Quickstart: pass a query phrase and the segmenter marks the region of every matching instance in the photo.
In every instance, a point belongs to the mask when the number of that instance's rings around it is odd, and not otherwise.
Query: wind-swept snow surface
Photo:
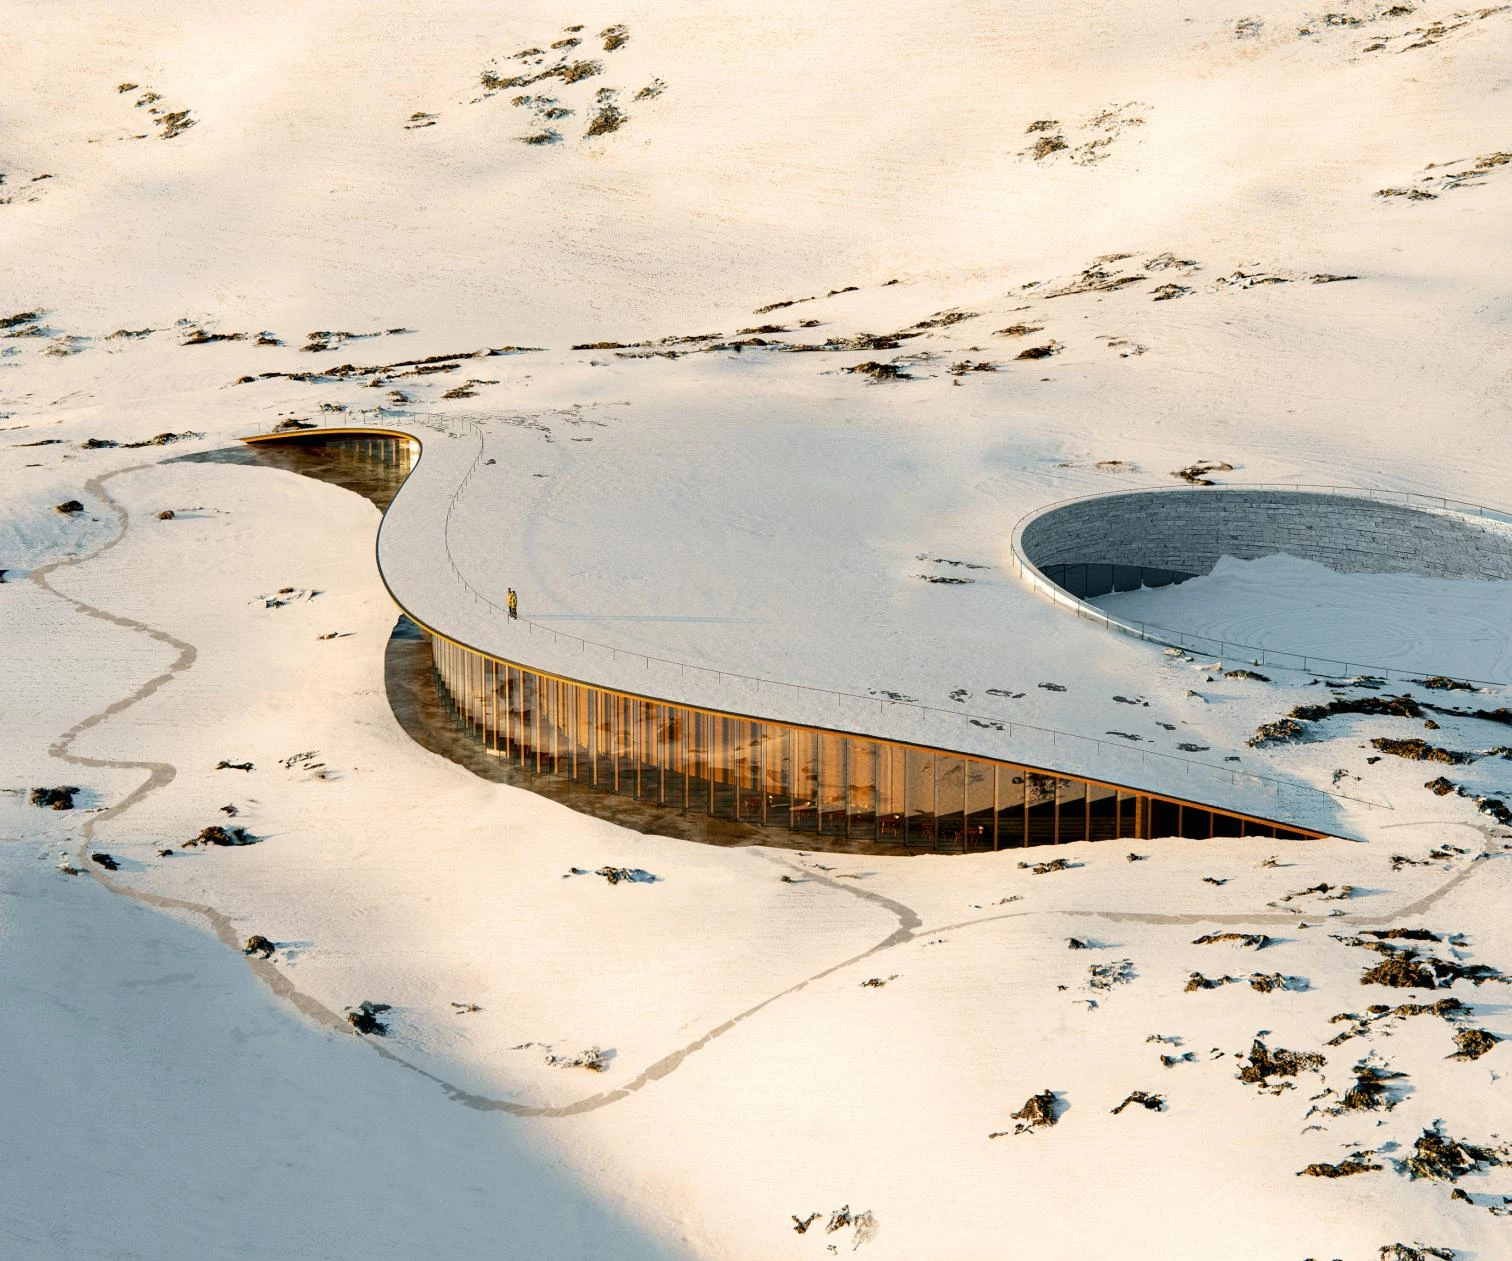
[[[10,6],[0,145],[0,912],[7,1147],[0,1251],[21,1257],[824,1257],[1378,1260],[1391,1245],[1482,1261],[1505,1253],[1512,1111],[1505,1085],[1511,784],[1506,690],[1329,678],[1176,655],[1098,630],[1026,592],[1007,567],[1013,522],[1050,502],[1207,466],[1216,482],[1369,485],[1508,507],[1512,99],[1503,89],[1512,10],[1433,1],[1314,12],[1272,4],[1218,16],[1167,5],[695,5],[260,4],[227,11],[129,3]],[[705,845],[632,831],[472,774],[417,747],[390,712],[384,662],[395,611],[373,567],[377,511],[350,492],[268,468],[170,461],[290,422],[392,426],[481,447],[447,533],[459,571],[482,592],[521,591],[522,617],[631,653],[919,707],[920,739],[1010,756],[1032,726],[1085,773],[1142,752],[1305,784],[1338,840],[1168,839],[914,860]],[[1419,581],[1285,573],[1286,594],[1253,611],[1220,585],[1288,566],[1273,558],[1132,600],[1207,600],[1193,615],[1285,641],[1293,622],[1414,645],[1504,656],[1502,623]],[[72,811],[31,804],[33,788],[77,788]]]

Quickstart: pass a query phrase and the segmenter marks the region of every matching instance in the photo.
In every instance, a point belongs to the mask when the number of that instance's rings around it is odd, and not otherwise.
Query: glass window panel
[[[1236,837],[1244,835],[1246,831],[1243,821],[1234,817],[1213,812],[1212,817],[1212,835],[1216,837]]]
[[[1025,777],[1026,783],[1026,843],[1031,845],[1054,844],[1056,837],[1056,777],[1035,772],[1027,772]]]
[[[1089,839],[1095,841],[1110,840],[1119,836],[1119,791],[1115,788],[1093,784],[1087,785]]]
[[[1175,803],[1156,798],[1149,799],[1150,819],[1148,836],[1153,839],[1178,835],[1179,811]]]
[[[904,841],[905,801],[904,749],[896,745],[880,745],[878,756],[878,834],[880,840],[899,842]]]
[[[1179,833],[1185,837],[1195,839],[1208,839],[1212,834],[1212,815],[1210,811],[1196,807],[1183,805],[1180,812]]]
[[[965,759],[937,753],[934,759],[935,764],[936,824],[935,849],[947,851],[961,850],[964,846],[964,805],[966,792]]]
[[[795,729],[792,734],[793,749],[791,802],[790,809],[791,819],[789,827],[801,831],[812,831],[816,829],[819,751],[817,733]]]
[[[847,834],[856,839],[875,839],[877,835],[877,782],[879,746],[874,742],[851,739],[847,741],[848,776]]]
[[[1057,788],[1059,811],[1057,842],[1063,844],[1087,839],[1086,798],[1086,785],[1084,781],[1064,778],[1059,780]]]
[[[965,840],[967,850],[989,850],[993,848],[994,796],[995,763],[967,759],[965,773]]]
[[[934,806],[935,780],[934,754],[923,750],[904,748],[904,842],[911,847],[933,848],[935,843],[935,829]]]
[[[998,849],[1023,846],[1026,842],[1025,822],[1026,775],[1012,766],[999,767],[996,790],[997,812],[997,834],[996,841]]]
[[[819,737],[819,781],[818,792],[822,833],[844,836],[847,832],[849,791],[848,741],[844,736],[822,733]]]

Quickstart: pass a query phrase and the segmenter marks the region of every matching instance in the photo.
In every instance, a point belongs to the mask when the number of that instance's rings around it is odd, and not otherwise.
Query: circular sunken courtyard
[[[1392,672],[1442,674],[1488,682],[1512,681],[1512,519],[1494,511],[1404,495],[1341,490],[1216,487],[1145,490],[1089,497],[1052,506],[1022,521],[1015,540],[1016,558],[1025,577],[1080,613],[1198,652],[1329,673]]]

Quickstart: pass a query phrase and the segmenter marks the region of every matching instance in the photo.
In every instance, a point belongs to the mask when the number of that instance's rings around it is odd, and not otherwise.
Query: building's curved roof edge
[[[1062,738],[1137,756],[1142,767],[1153,757],[1188,774],[1197,769],[1226,779],[1230,787],[1244,786],[1302,797],[1311,809],[1268,811],[1258,804],[1222,805],[1178,792],[1152,778],[1121,773],[1117,779],[1069,762],[1056,765],[1016,750],[985,747],[980,735],[966,747],[958,741],[947,743],[924,732],[880,731],[856,725],[830,725],[809,716],[737,709],[707,697],[676,697],[521,660],[521,655],[476,642],[463,631],[442,630],[444,618],[422,610],[424,592],[400,591],[394,578],[395,560],[403,564],[404,555],[390,544],[385,564],[385,544],[394,538],[395,515],[405,516],[415,503],[416,474],[437,452],[430,438],[462,436],[454,430],[422,425],[412,429],[389,424],[343,424],[244,435],[238,440],[251,444],[309,439],[383,437],[415,442],[420,454],[381,520],[373,548],[380,581],[398,609],[429,634],[496,661],[568,683],[608,691],[634,699],[736,719],[910,747],[936,753],[1008,763],[1036,773],[1064,776],[1239,818],[1273,824],[1319,837],[1349,835],[1336,828],[1318,825],[1319,808],[1338,814],[1348,805],[1391,809],[1378,803],[1336,794],[1296,781],[1242,771],[1176,755],[1132,750],[1072,732],[1061,732],[1024,723],[1003,723],[1009,733],[1034,732],[1049,736],[1052,747]],[[855,697],[877,707],[879,716],[921,718],[936,711],[913,703]],[[733,672],[688,665],[685,669],[730,680],[746,678]],[[772,686],[817,693],[821,690],[767,680]],[[940,710],[941,715],[959,721],[971,716]],[[639,658],[640,654],[620,650],[620,657]],[[458,483],[482,455],[480,449]]]

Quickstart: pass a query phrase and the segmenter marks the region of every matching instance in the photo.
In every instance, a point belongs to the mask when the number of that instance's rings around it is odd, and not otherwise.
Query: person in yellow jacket
[[[507,600],[508,615],[511,620],[517,619],[518,613],[518,595],[512,587],[508,589]]]

